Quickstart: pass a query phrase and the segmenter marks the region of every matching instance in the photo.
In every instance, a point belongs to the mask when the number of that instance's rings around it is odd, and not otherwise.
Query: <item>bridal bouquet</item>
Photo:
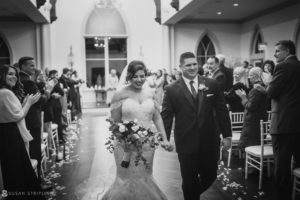
[[[136,151],[137,155],[135,159],[135,165],[137,166],[141,160],[147,168],[149,166],[147,160],[143,157],[142,152],[142,148],[144,144],[149,143],[151,148],[154,148],[159,145],[159,142],[162,141],[162,137],[160,134],[155,138],[155,133],[151,131],[151,130],[137,124],[137,120],[131,121],[123,121],[119,123],[114,122],[112,119],[106,119],[110,124],[109,130],[112,132],[110,136],[105,144],[108,150],[112,153],[115,148],[114,141],[120,142],[123,146],[124,150],[123,158],[121,166],[125,168],[128,168],[130,161],[132,151]]]

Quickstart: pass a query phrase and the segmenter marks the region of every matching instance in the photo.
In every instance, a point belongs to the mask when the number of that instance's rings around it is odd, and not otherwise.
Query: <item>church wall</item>
[[[68,66],[67,60],[67,56],[69,52],[69,48],[72,44],[74,56],[74,68],[78,71],[82,78],[85,78],[86,74],[85,53],[84,39],[85,31],[85,26],[89,15],[95,6],[94,1],[90,0],[77,0],[76,2],[69,0],[62,0],[57,2],[57,15],[59,16],[57,21],[53,23],[51,34],[52,34],[51,41],[55,41],[52,44],[53,59],[52,64],[61,71],[62,68]],[[151,69],[159,68],[162,64],[162,34],[161,27],[158,23],[154,21],[155,15],[155,6],[154,1],[142,0],[133,0],[129,1],[121,0],[122,5],[119,10],[125,22],[128,36],[127,44],[128,48],[128,61],[135,59],[143,59],[147,67]],[[143,58],[141,55],[140,49],[142,49]]]
[[[175,62],[178,67],[179,57],[182,52],[189,51],[196,52],[199,41],[203,34],[207,32],[216,46],[216,53],[221,53],[225,55],[226,59],[229,64],[237,64],[244,60],[250,60],[251,54],[251,46],[256,25],[260,28],[264,40],[267,44],[267,48],[265,54],[265,59],[274,59],[274,48],[277,41],[284,39],[290,39],[295,41],[297,33],[296,32],[299,28],[300,14],[299,16],[300,4],[299,4],[253,19],[241,24],[201,23],[187,23],[177,24],[175,27]]]
[[[6,40],[7,44],[11,51],[12,62],[11,64],[17,62],[20,57],[25,56],[30,56],[35,58],[36,59],[37,58],[36,47],[36,33],[35,26],[33,23],[27,22],[0,22],[0,30],[1,36],[3,36]]]
[[[214,44],[217,54],[224,54],[226,57],[228,62],[230,62],[236,58],[238,58],[240,54],[240,25],[236,24],[215,24],[189,23],[180,24],[176,25],[175,30],[175,62],[177,67],[179,63],[179,58],[181,53],[188,51],[194,52],[196,55],[197,51],[198,45],[202,37],[207,33],[210,38]]]
[[[263,38],[264,42],[268,43],[265,55],[265,59],[270,59],[274,60],[274,51],[275,45],[279,40],[288,39],[295,41],[296,38],[294,38],[300,16],[299,13],[300,7],[300,3],[289,7],[288,7],[279,11],[265,15],[251,20],[243,24],[241,30],[241,49],[244,49],[241,53],[241,57],[246,59],[249,58],[250,52],[251,43],[255,26],[257,26],[260,28]]]

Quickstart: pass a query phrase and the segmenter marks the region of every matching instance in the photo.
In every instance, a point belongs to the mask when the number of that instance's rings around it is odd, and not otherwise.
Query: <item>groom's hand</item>
[[[161,144],[161,145],[165,150],[170,152],[174,150],[174,148],[172,144],[168,141],[163,141]]]
[[[222,143],[224,149],[227,150],[231,148],[231,137],[225,137],[227,138],[223,138]]]

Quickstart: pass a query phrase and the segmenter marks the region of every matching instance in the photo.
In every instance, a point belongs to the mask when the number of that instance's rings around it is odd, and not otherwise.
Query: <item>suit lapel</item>
[[[200,113],[200,111],[203,105],[205,94],[206,96],[205,91],[202,91],[198,90],[200,84],[204,84],[205,86],[205,81],[204,77],[199,75],[198,78],[198,89],[197,87],[198,93],[198,113]]]
[[[179,84],[180,88],[182,91],[184,95],[191,105],[195,108],[196,108],[196,106],[193,99],[191,94],[184,81],[183,78],[180,78],[179,80]]]

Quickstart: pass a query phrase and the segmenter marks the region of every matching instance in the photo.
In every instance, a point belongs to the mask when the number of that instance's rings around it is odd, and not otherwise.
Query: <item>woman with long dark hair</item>
[[[26,127],[25,122],[25,117],[30,107],[39,100],[41,94],[30,95],[26,96],[22,105],[20,101],[23,95],[22,88],[17,69],[11,66],[3,65],[5,66],[0,66],[0,107],[1,111],[0,120],[0,156],[4,190],[7,196],[6,199],[44,199],[40,185],[31,163],[29,155],[29,142],[33,139]]]

